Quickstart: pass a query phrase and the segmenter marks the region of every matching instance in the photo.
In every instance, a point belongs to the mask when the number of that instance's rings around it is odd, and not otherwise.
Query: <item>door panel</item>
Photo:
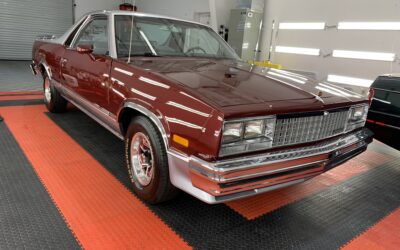
[[[80,32],[71,46],[66,50],[61,63],[62,67],[63,84],[68,88],[90,103],[103,109],[106,109],[109,103],[109,86],[110,88],[109,76],[112,60],[108,55],[108,22],[106,16],[95,16]],[[93,53],[83,53],[78,51],[77,48],[80,45],[87,45],[89,44],[93,45]]]

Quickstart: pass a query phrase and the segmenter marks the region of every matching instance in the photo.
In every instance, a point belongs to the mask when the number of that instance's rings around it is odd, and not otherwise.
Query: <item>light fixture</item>
[[[276,46],[275,48],[275,52],[282,53],[299,54],[304,55],[308,55],[319,56],[320,54],[320,49],[310,48],[291,47],[283,46]]]
[[[388,53],[370,52],[358,51],[338,50],[333,50],[332,56],[334,57],[341,58],[346,58],[359,59],[370,60],[387,61],[391,61],[391,62],[395,60],[395,54],[393,53]]]
[[[341,84],[345,84],[357,86],[366,87],[370,87],[373,82],[373,80],[357,78],[350,77],[337,75],[330,74],[328,77],[327,81]]]
[[[400,22],[339,22],[338,25],[338,29],[341,30],[400,30]]]
[[[279,29],[284,30],[321,30],[325,29],[326,25],[324,22],[308,22],[306,23],[280,23],[279,25]]]

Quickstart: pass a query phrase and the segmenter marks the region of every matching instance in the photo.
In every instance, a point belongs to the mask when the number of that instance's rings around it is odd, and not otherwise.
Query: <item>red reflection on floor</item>
[[[349,243],[341,249],[348,250],[374,249],[384,249],[389,250],[391,249],[396,250],[400,248],[400,209],[397,209],[391,214],[382,220],[358,237],[354,239]]]

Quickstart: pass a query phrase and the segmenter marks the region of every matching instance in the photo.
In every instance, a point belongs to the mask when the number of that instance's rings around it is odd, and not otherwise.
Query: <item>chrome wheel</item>
[[[44,96],[46,103],[50,103],[51,99],[51,93],[50,82],[49,78],[46,77],[44,81]]]
[[[149,138],[144,134],[139,132],[133,136],[130,147],[131,156],[132,174],[134,175],[134,179],[137,180],[140,185],[144,187],[150,184],[154,176],[154,160],[153,162],[154,157],[152,148],[150,142]]]

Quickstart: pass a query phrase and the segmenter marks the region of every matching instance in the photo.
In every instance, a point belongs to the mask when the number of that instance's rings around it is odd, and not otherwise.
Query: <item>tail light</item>
[[[375,90],[372,88],[370,88],[369,92],[368,101],[369,99],[369,104],[371,107],[373,99],[374,98]]]

